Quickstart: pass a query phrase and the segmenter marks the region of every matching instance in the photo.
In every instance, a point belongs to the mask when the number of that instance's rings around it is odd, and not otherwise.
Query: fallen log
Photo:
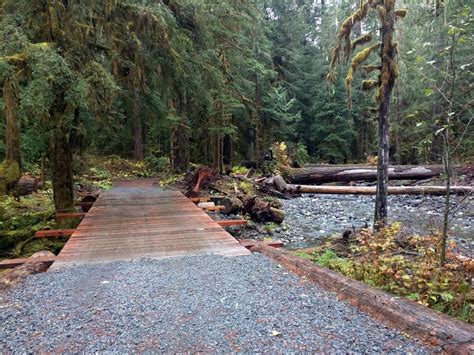
[[[0,262],[0,269],[14,269],[0,278],[0,289],[22,282],[28,276],[46,271],[51,264],[56,260],[56,256],[52,253],[48,251],[41,251],[34,254],[29,258],[23,259],[9,259]]]
[[[377,181],[377,167],[368,165],[350,165],[346,166],[342,165],[335,166],[329,165],[315,165],[297,169],[289,169],[288,180],[294,184],[317,184],[333,182],[370,181]],[[427,166],[390,166],[388,176],[389,180],[418,180],[429,179],[438,176],[443,173],[443,167],[440,165],[431,165]],[[458,174],[463,173],[473,173],[474,166],[459,166],[454,168]]]
[[[251,216],[252,220],[259,222],[274,222],[280,224],[284,221],[285,215],[283,211],[279,209],[272,207],[270,203],[262,200],[256,197],[251,197],[243,200],[244,206],[244,210]]]
[[[42,187],[42,182],[35,177],[33,176],[25,175],[20,178],[20,179],[17,184],[15,193],[19,196],[25,196],[35,192],[37,192],[38,189]]]
[[[221,205],[225,208],[221,211],[225,214],[237,214],[241,212],[244,206],[243,205],[242,201],[238,198],[234,196],[226,196],[220,201],[220,205]]]
[[[376,195],[376,187],[358,186],[321,186],[299,185],[288,185],[288,189],[295,193],[331,194],[342,194],[365,195]],[[388,195],[444,195],[446,192],[446,187],[442,186],[388,186]],[[452,194],[469,194],[474,192],[474,188],[470,186],[452,186],[450,190]]]
[[[446,353],[457,354],[472,354],[474,350],[474,327],[468,324],[432,310],[407,299],[396,297],[380,290],[371,287],[331,270],[319,266],[310,261],[299,257],[281,249],[276,249],[260,243],[250,249],[251,251],[260,253],[274,260],[287,268],[292,272],[313,282],[325,289],[335,293],[338,298],[343,300],[400,330],[435,345],[441,346]]]
[[[31,263],[44,263],[48,266],[57,259],[57,256],[51,252],[47,251],[40,251],[35,253],[31,256],[27,258],[23,258],[7,259],[0,261],[0,269],[4,269],[15,268],[24,264]]]

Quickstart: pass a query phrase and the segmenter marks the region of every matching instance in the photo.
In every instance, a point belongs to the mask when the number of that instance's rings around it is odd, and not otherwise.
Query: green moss
[[[41,250],[57,251],[62,242],[60,239],[51,240],[40,240],[33,237],[36,231],[49,228],[55,228],[55,221],[53,220],[54,210],[53,204],[49,193],[36,193],[22,198],[17,202],[12,196],[6,196],[0,203],[0,255],[18,257],[29,256],[35,252]]]
[[[15,187],[21,176],[20,168],[18,163],[13,161],[9,161],[5,160],[0,166],[0,195],[4,195],[10,190]]]

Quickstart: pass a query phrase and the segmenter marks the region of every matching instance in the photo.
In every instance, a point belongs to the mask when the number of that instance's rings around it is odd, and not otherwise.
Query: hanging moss
[[[353,80],[353,71],[352,66],[348,71],[348,73],[345,80],[346,88],[346,94],[348,98],[349,102],[350,105],[351,101],[351,84]]]
[[[361,4],[361,6],[350,16],[343,22],[339,31],[337,43],[332,51],[332,53],[327,80],[334,84],[335,78],[335,68],[339,60],[340,54],[342,47],[343,42],[344,44],[344,55],[347,60],[351,52],[358,44],[353,47],[353,43],[350,39],[351,31],[355,24],[361,22],[367,15],[369,9],[373,9],[377,7],[381,2],[377,0],[368,0]],[[371,40],[367,40],[365,43]]]
[[[351,102],[350,98],[351,94],[351,84],[353,80],[353,77],[354,73],[360,65],[362,63],[369,57],[372,52],[380,47],[380,45],[379,44],[375,44],[371,46],[362,50],[356,54],[352,60],[351,67],[348,72],[346,79],[346,94],[348,98],[349,106]]]
[[[361,36],[352,41],[351,44],[352,50],[353,50],[358,46],[365,44],[369,42],[373,39],[373,37],[372,33],[368,33],[366,34]]]
[[[367,66],[362,66],[362,69],[367,73],[365,74],[369,74],[376,70],[381,70],[381,66],[379,65],[365,65]]]
[[[365,91],[369,91],[376,87],[378,84],[378,82],[374,80],[364,80],[361,84],[361,90]]]
[[[380,47],[380,44],[377,43],[369,47],[362,50],[356,54],[352,60],[351,66],[354,72],[359,66],[362,63],[369,57],[372,52]]]

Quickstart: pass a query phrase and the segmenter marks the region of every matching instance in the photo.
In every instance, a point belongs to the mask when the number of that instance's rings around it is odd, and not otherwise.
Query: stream
[[[340,235],[345,229],[360,228],[371,225],[373,219],[375,196],[337,195],[302,195],[304,196],[281,201],[286,214],[285,221],[282,225],[274,230],[273,237],[283,240],[288,248],[298,248],[314,246],[327,237],[335,234]],[[443,218],[444,196],[416,196],[398,195],[389,197],[388,206],[389,222],[401,221],[404,227],[413,233],[426,233],[441,227]],[[474,197],[452,196],[452,208],[456,210],[450,225],[451,234],[463,248],[471,252],[474,251]]]

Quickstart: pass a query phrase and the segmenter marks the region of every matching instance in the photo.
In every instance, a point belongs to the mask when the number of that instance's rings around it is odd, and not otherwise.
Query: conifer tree
[[[329,82],[335,82],[335,69],[342,51],[346,59],[349,59],[353,50],[372,41],[375,37],[371,32],[352,38],[351,34],[355,26],[365,19],[370,11],[377,11],[380,27],[379,39],[375,43],[361,50],[353,56],[346,80],[346,89],[349,105],[351,104],[351,86],[353,77],[357,70],[369,57],[373,52],[378,52],[381,61],[379,65],[367,65],[362,68],[369,74],[375,71],[379,73],[377,80],[366,80],[362,82],[361,89],[366,90],[378,89],[376,95],[378,123],[378,158],[377,189],[374,219],[374,224],[377,228],[385,226],[387,222],[388,173],[389,161],[389,119],[391,95],[399,70],[397,60],[397,44],[394,40],[395,19],[406,16],[407,10],[395,10],[395,0],[368,0],[360,4],[356,11],[343,22],[339,31],[336,45],[333,50],[328,77]]]

